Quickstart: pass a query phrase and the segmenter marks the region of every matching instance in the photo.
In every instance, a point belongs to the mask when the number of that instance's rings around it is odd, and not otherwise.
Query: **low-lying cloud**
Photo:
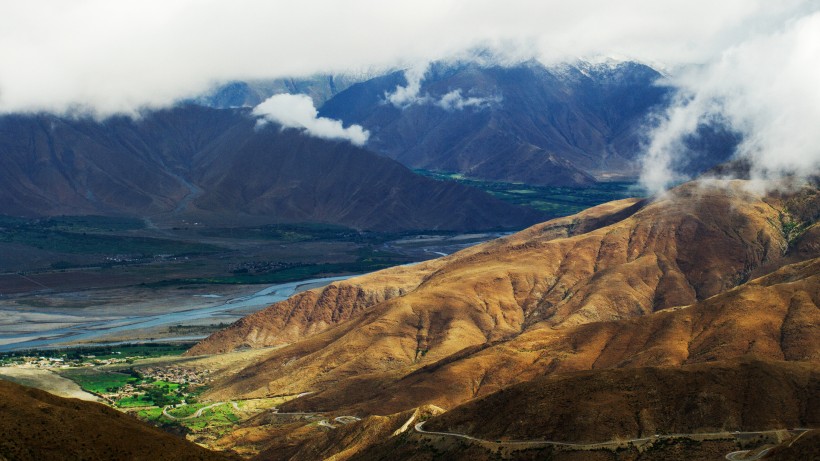
[[[502,100],[501,96],[482,97],[470,96],[465,98],[462,94],[462,89],[456,89],[442,96],[436,103],[437,106],[447,110],[462,110],[467,107],[481,108],[500,103]]]
[[[346,140],[357,146],[363,146],[369,138],[369,132],[358,125],[353,125],[346,127],[339,121],[319,116],[311,98],[307,95],[279,94],[267,99],[253,109],[253,114],[260,118],[261,123],[274,122],[286,128],[293,128],[302,130],[312,136],[327,139],[335,139]]]
[[[673,183],[687,178],[675,171],[675,165],[692,153],[686,149],[685,137],[695,135],[699,125],[714,123],[725,126],[743,136],[735,154],[735,158],[749,160],[752,178],[771,179],[785,175],[808,176],[820,173],[820,52],[820,11],[785,22],[782,29],[769,33],[758,34],[731,47],[706,64],[685,69],[672,78],[672,84],[679,89],[677,100],[659,119],[659,124],[649,135],[643,167],[642,181],[650,190],[659,191]]]
[[[538,0],[417,0],[410,2],[308,0],[284,4],[262,0],[227,2],[188,0],[29,0],[3,3],[0,9],[0,112],[87,112],[103,116],[163,107],[202,94],[220,82],[416,67],[420,64],[461,57],[466,49],[488,49],[495,58],[536,59],[548,64],[581,57],[616,56],[651,64],[674,73],[681,65],[708,63],[752,36],[778,30],[788,21],[819,10],[818,0],[666,0],[578,1]],[[416,88],[411,86],[395,102],[409,101]]]
[[[464,98],[462,89],[455,89],[437,98],[426,93],[422,94],[422,83],[429,69],[429,64],[409,68],[403,73],[406,81],[404,86],[398,85],[394,91],[385,93],[385,101],[400,109],[405,109],[414,105],[433,105],[448,111],[461,110],[468,107],[479,108],[484,108],[501,102],[502,97],[497,95],[489,96],[478,96],[470,95]]]
[[[423,103],[456,110],[488,104],[468,89],[432,98],[422,91],[425,63],[463,58],[465,50],[484,49],[493,60],[512,62],[534,58],[547,65],[582,57],[615,56],[645,63],[665,72],[682,95],[668,112],[659,115],[657,126],[648,136],[643,181],[657,191],[676,179],[675,160],[688,155],[680,140],[703,122],[718,118],[744,137],[736,155],[754,160],[754,174],[763,178],[782,172],[817,172],[820,95],[818,68],[818,0],[624,0],[616,2],[601,0],[417,0],[410,2],[307,0],[285,4],[260,0],[229,2],[189,0],[29,0],[3,3],[0,9],[0,113],[44,111],[61,114],[81,113],[102,116],[166,107],[203,93],[221,82],[393,69],[408,69],[408,84],[387,95],[387,102],[400,107]],[[363,143],[366,134],[314,118],[301,119],[302,128]]]
[[[421,85],[430,65],[426,64],[422,66],[415,66],[407,69],[404,73],[406,84],[405,86],[398,85],[393,92],[385,93],[385,100],[391,104],[398,108],[406,108],[412,105],[427,104],[433,99],[428,95],[421,95]]]

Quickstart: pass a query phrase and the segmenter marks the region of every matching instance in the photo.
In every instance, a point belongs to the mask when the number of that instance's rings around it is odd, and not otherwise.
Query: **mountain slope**
[[[396,437],[377,437],[367,431],[368,421],[430,405],[454,412],[428,428],[461,431],[490,440],[528,437],[602,441],[662,431],[746,430],[816,423],[817,366],[820,361],[820,211],[820,194],[813,185],[788,193],[757,194],[743,181],[687,183],[653,200],[630,199],[609,203],[423,264],[386,270],[300,294],[246,318],[200,343],[189,353],[208,353],[250,346],[283,345],[234,375],[216,377],[208,397],[216,399],[307,393],[281,407],[280,412],[319,411],[326,417],[355,415],[366,419],[337,433],[301,425],[282,427],[264,451],[275,460],[280,447],[301,456],[319,449],[323,456],[428,459],[436,453],[460,459],[493,458],[485,447],[406,433]],[[740,448],[731,439],[696,445],[654,444],[651,452],[674,459],[713,459]],[[559,454],[549,449],[519,452],[521,459],[578,459],[588,452]],[[330,442],[352,434],[375,442],[357,444],[358,455]],[[609,459],[650,459],[630,448]]]
[[[346,143],[316,139],[272,125],[256,129],[255,120],[245,110],[220,110],[188,106],[146,114],[139,120],[121,117],[99,122],[87,119],[62,119],[46,115],[28,116],[8,116],[0,118],[0,147],[5,154],[0,158],[0,214],[25,215],[93,214],[151,216],[158,220],[176,222],[183,218],[223,223],[317,222],[338,224],[363,229],[395,230],[412,229],[440,229],[457,230],[522,226],[536,221],[538,214],[509,205],[473,189],[421,178],[395,162]]]
[[[463,433],[486,439],[534,440],[539,439],[585,442],[646,437],[656,434],[785,429],[817,426],[820,422],[820,410],[814,401],[820,388],[820,367],[815,363],[740,360],[691,364],[680,367],[638,367],[555,374],[519,384],[459,406],[424,425],[426,430]]]
[[[512,67],[482,67],[476,64],[433,64],[424,77],[416,103],[398,107],[386,101],[386,96],[407,83],[402,73],[395,73],[353,85],[325,103],[319,112],[325,116],[363,125],[373,133],[368,146],[411,167],[456,172],[485,179],[556,185],[583,185],[594,181],[594,177],[635,176],[639,169],[636,161],[647,118],[666,104],[672,90],[654,84],[662,76],[646,66],[634,63],[595,66],[585,63],[547,68],[538,63],[530,62]],[[710,166],[720,162],[731,152],[715,141],[704,148],[715,150]],[[454,93],[460,98],[461,108],[453,103]]]
[[[202,342],[192,353],[299,341],[269,354],[267,359],[215,384],[214,395],[266,395],[272,393],[315,392],[289,404],[291,408],[314,409],[344,408],[362,413],[393,413],[429,403],[446,408],[543,374],[598,368],[672,365],[738,357],[750,352],[769,359],[815,361],[820,357],[818,295],[817,225],[804,232],[801,240],[789,243],[780,225],[783,203],[745,191],[742,181],[716,187],[697,183],[684,185],[652,203],[629,200],[603,206],[579,215],[545,223],[511,236],[415,267],[388,270],[292,298],[242,321]],[[816,189],[805,191],[806,203],[817,202]],[[760,273],[772,275],[754,279]]]
[[[820,366],[816,363],[793,363],[745,359],[671,367],[634,368],[558,374],[534,379],[467,403],[426,421],[423,430],[464,434],[491,442],[482,444],[445,436],[436,441],[411,432],[401,437],[383,438],[350,459],[432,459],[436,457],[456,460],[497,459],[493,445],[506,447],[505,459],[602,460],[721,460],[728,453],[786,440],[777,450],[785,455],[782,459],[812,459],[812,431],[796,438],[782,429],[816,426],[820,421],[816,397],[820,387]],[[572,447],[516,444],[512,441],[564,440],[581,444],[612,441],[608,446]],[[738,434],[734,431],[773,431],[763,434]],[[667,434],[689,434],[684,437]],[[636,439],[633,443],[619,442]]]
[[[0,440],[0,459],[19,461],[29,460],[36,461],[73,459],[102,460],[128,459],[133,460],[227,460],[236,458],[219,453],[213,452],[141,422],[132,417],[97,403],[57,397],[46,392],[0,380],[0,432],[3,436]]]
[[[204,106],[218,108],[253,107],[275,94],[306,94],[312,98],[316,107],[320,106],[329,99],[354,84],[375,77],[373,73],[363,73],[359,74],[346,74],[326,75],[322,74],[304,78],[291,78],[236,81],[226,83],[215,88],[208,93],[197,98],[193,102]]]
[[[485,342],[516,334],[542,321],[552,326],[642,315],[662,308],[689,304],[733,287],[748,278],[751,271],[769,260],[778,260],[788,245],[780,229],[778,211],[736,184],[728,194],[723,188],[700,188],[694,183],[681,187],[664,199],[653,202],[626,200],[595,207],[578,215],[547,222],[498,241],[486,243],[442,259],[409,268],[398,268],[331,285],[322,292],[307,292],[257,314],[259,318],[272,319],[276,312],[287,312],[288,326],[300,321],[312,325],[328,313],[358,311],[389,297],[375,294],[389,292],[396,301],[384,307],[401,317],[409,315],[416,320],[403,320],[415,325],[427,306],[437,310],[446,306],[446,312],[441,313],[449,322],[466,315],[477,328],[475,341]],[[277,327],[262,320],[254,325],[275,337]],[[336,291],[348,294],[336,301]],[[244,341],[236,329],[235,341]],[[197,347],[204,351],[208,340]],[[342,320],[348,316],[327,315]],[[224,339],[231,329],[219,334]],[[296,339],[288,336],[282,343]]]

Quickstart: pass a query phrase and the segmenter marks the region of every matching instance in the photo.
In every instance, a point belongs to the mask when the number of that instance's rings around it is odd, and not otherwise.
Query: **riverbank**
[[[261,289],[257,286],[232,287],[226,292],[216,286],[210,287],[207,293],[202,289],[192,290],[134,290],[127,292],[120,291],[123,301],[120,305],[101,308],[43,308],[36,312],[29,309],[14,310],[0,307],[0,324],[3,332],[0,336],[0,352],[48,347],[135,341],[166,341],[195,340],[206,336],[209,326],[223,327],[241,317],[302,291],[323,286],[332,282],[349,278],[355,275],[331,276],[272,285]],[[183,326],[203,328],[202,334],[179,334]],[[150,295],[152,299],[140,299],[140,295]]]

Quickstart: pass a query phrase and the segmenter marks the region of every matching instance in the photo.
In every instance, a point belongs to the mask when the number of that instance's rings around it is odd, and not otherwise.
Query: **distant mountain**
[[[509,205],[475,189],[421,178],[396,162],[350,144],[313,138],[272,124],[259,128],[248,110],[220,110],[191,105],[147,114],[137,120],[119,116],[100,122],[89,119],[67,119],[46,115],[0,117],[0,214],[28,216],[86,214],[150,216],[158,221],[174,222],[184,218],[224,224],[295,222],[331,223],[362,229],[387,230],[424,229],[460,230],[523,226],[539,219],[537,213]]]
[[[337,94],[355,84],[377,76],[375,73],[361,72],[363,73],[329,74],[316,75],[311,77],[246,80],[228,82],[217,86],[207,93],[190,102],[214,108],[225,108],[254,107],[273,95],[278,94],[305,94],[312,98],[316,107],[320,106]]]
[[[636,177],[639,172],[638,155],[652,114],[666,107],[674,90],[657,83],[663,76],[646,65],[628,62],[593,65],[585,62],[546,67],[534,61],[511,67],[433,64],[424,76],[416,98],[398,107],[390,102],[388,96],[408,84],[404,72],[396,72],[353,85],[327,101],[320,109],[321,115],[363,125],[372,133],[368,146],[413,168],[457,172],[477,178],[551,185],[586,185],[598,178]],[[695,173],[721,162],[730,155],[736,139],[724,130],[703,128],[704,137],[692,137],[690,143],[695,152],[701,152],[687,165],[682,165],[683,171]]]

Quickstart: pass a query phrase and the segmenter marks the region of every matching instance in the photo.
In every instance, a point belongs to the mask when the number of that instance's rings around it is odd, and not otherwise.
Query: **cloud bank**
[[[269,98],[253,109],[253,115],[260,117],[261,123],[273,122],[281,125],[286,128],[294,128],[302,130],[313,136],[326,139],[337,139],[346,140],[357,146],[363,146],[369,138],[369,132],[358,125],[352,125],[345,128],[340,121],[319,116],[311,98],[306,95],[278,94]]]
[[[419,69],[404,90],[394,93],[390,102],[402,107],[421,97],[424,63],[464,58],[466,50],[491,50],[484,58],[508,63],[534,58],[547,65],[580,57],[612,56],[643,62],[665,72],[682,93],[674,108],[657,117],[658,126],[648,135],[643,182],[657,190],[675,178],[674,159],[687,155],[680,140],[701,122],[720,119],[745,136],[737,154],[755,160],[755,175],[766,176],[782,171],[817,171],[820,79],[817,67],[820,0],[666,0],[576,0],[416,0],[412,2],[387,2],[379,0],[309,0],[286,3],[257,0],[220,1],[216,0],[27,0],[0,4],[0,113],[48,111],[60,114],[88,113],[101,117],[117,113],[136,114],[145,109],[165,107],[200,94],[222,82],[244,80],[394,69]],[[450,110],[481,105],[466,88],[432,102]],[[312,127],[309,117],[302,124]]]
[[[743,139],[735,154],[736,158],[750,160],[752,178],[765,179],[789,175],[806,176],[820,173],[820,59],[820,11],[787,22],[781,30],[757,35],[735,45],[710,62],[684,70],[671,81],[680,90],[675,104],[660,117],[658,127],[650,133],[643,165],[642,181],[651,191],[658,191],[677,181],[685,179],[674,171],[674,163],[691,155],[683,141],[688,136],[694,136],[700,124],[718,123],[742,134]]]
[[[470,96],[464,97],[461,89],[455,89],[443,95],[438,99],[426,93],[421,95],[421,88],[423,80],[429,69],[429,64],[415,66],[405,70],[404,75],[407,82],[405,86],[398,85],[394,91],[385,93],[385,101],[398,108],[403,109],[415,105],[433,105],[449,111],[462,110],[467,107],[481,108],[500,103],[502,98],[497,95],[486,97]]]
[[[471,48],[492,49],[495,55],[523,59],[534,57],[546,63],[581,56],[616,55],[673,69],[681,65],[707,62],[750,36],[779,29],[785,21],[817,8],[817,0],[723,0],[719,2],[700,0],[626,0],[615,2],[601,0],[555,1],[545,0],[416,0],[412,2],[386,2],[378,0],[310,0],[286,3],[252,0],[223,1],[213,0],[28,0],[24,2],[3,2],[0,8],[0,108],[1,112],[42,110],[56,112],[88,111],[103,115],[164,106],[202,93],[219,82],[375,69],[403,68],[456,56]]]

